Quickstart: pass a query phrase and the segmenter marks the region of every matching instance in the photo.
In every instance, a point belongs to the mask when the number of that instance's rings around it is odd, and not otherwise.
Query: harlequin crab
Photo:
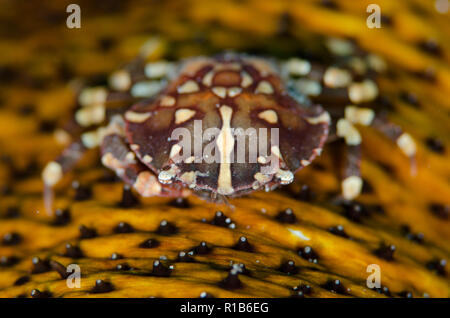
[[[343,138],[348,148],[346,163],[341,184],[343,197],[350,201],[361,193],[362,181],[359,170],[361,137],[355,125],[371,125],[392,139],[408,157],[415,158],[415,144],[410,136],[380,117],[370,108],[356,106],[369,104],[379,95],[375,80],[369,76],[363,78],[349,59],[333,65],[324,65],[297,58],[283,61],[233,53],[227,53],[213,57],[194,57],[175,63],[161,61],[146,63],[144,58],[140,58],[109,76],[109,87],[84,88],[78,96],[79,108],[75,114],[75,122],[82,132],[55,161],[49,162],[42,174],[46,190],[45,199],[47,210],[51,211],[51,189],[76,163],[86,149],[100,146],[102,163],[143,196],[163,196],[180,197],[193,193],[216,200],[237,196],[261,189],[269,191],[281,184],[291,184],[296,172],[308,165],[320,154],[327,139]],[[239,150],[249,155],[249,143],[238,149],[236,137],[231,131],[235,128],[278,128],[279,138],[277,144],[267,143],[268,154],[257,156],[257,161],[252,163],[230,162],[230,154]],[[218,133],[209,140],[204,140],[200,146],[206,146],[213,139],[220,161],[208,163],[201,156],[193,156],[180,146],[180,141],[172,138],[173,130],[181,127],[195,135],[195,120],[201,120],[201,129],[216,128]],[[377,71],[383,68],[383,61],[373,56],[360,57],[364,67]],[[263,169],[271,160],[278,162],[275,169]]]

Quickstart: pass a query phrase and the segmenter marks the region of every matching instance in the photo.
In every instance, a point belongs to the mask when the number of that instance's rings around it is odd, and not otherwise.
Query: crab
[[[361,138],[356,125],[372,126],[388,136],[412,160],[415,155],[415,144],[411,136],[375,113],[372,108],[360,105],[369,105],[378,97],[378,87],[372,75],[383,68],[383,61],[367,55],[360,58],[364,66],[373,70],[364,77],[352,61],[347,59],[331,65],[325,65],[298,58],[283,61],[235,53],[226,53],[211,57],[192,57],[177,63],[164,61],[148,62],[142,56],[111,75],[109,79],[109,87],[82,88],[78,96],[79,107],[73,118],[80,133],[57,159],[48,163],[42,173],[45,189],[44,199],[47,211],[51,211],[53,193],[51,189],[78,161],[86,149],[101,147],[101,162],[144,197],[158,196],[181,197],[194,193],[204,198],[227,201],[228,197],[235,197],[262,189],[269,192],[281,185],[293,182],[295,173],[308,165],[321,154],[325,142],[343,138],[348,149],[341,185],[343,199],[352,200],[360,194],[363,182],[360,174]],[[264,151],[259,151],[255,157],[252,147],[256,142]],[[257,134],[244,134],[252,129]],[[188,134],[180,138],[180,132]],[[238,161],[239,153],[244,160]]]

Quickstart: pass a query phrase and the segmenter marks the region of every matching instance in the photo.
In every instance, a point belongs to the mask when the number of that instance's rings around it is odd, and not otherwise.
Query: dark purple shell
[[[308,165],[320,151],[328,135],[329,115],[319,107],[305,108],[289,95],[275,66],[270,61],[260,58],[232,55],[215,58],[198,58],[187,60],[181,65],[176,77],[158,97],[150,101],[144,101],[134,106],[125,114],[127,138],[138,158],[158,175],[160,183],[181,183],[197,191],[203,191],[232,196],[261,188],[271,189],[280,183],[284,184],[292,181],[294,173],[304,166]],[[259,142],[267,148],[266,153],[259,146],[256,153],[250,150],[255,141],[250,133],[241,137],[236,136],[236,128],[242,128],[244,132],[256,132],[258,147]],[[187,140],[176,140],[172,135],[176,128],[186,128],[183,132],[189,132],[191,151],[186,148]],[[208,128],[217,128],[211,131],[211,139],[200,138]],[[268,134],[265,140],[260,133],[260,127]],[[276,130],[271,129],[278,129],[279,138],[273,140]],[[270,164],[277,162],[273,169],[269,169]],[[207,162],[207,158],[215,158],[214,162]]]

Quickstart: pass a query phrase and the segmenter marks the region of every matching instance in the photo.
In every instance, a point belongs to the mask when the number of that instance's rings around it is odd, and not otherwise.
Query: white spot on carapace
[[[178,109],[175,113],[175,124],[177,124],[177,125],[185,122],[192,118],[195,115],[196,111],[191,109],[183,108],[182,109]]]
[[[314,125],[319,124],[325,123],[326,124],[330,124],[331,120],[329,113],[326,111],[315,117],[305,117],[305,120]]]
[[[345,118],[351,122],[355,124],[359,124],[367,126],[371,124],[375,116],[375,112],[371,109],[367,108],[359,108],[355,106],[347,106],[345,109]]]
[[[242,92],[242,88],[238,87],[232,87],[228,88],[227,92],[229,97],[233,98],[233,97],[237,96]]]
[[[42,173],[42,178],[45,184],[49,186],[52,186],[56,184],[62,178],[63,174],[63,172],[62,168],[60,164],[54,161],[52,161],[47,164]]]
[[[267,110],[260,112],[258,115],[259,118],[262,119],[271,124],[275,124],[278,122],[278,118],[277,113],[273,110]]]
[[[231,154],[234,148],[234,144],[235,142],[233,134],[231,132],[231,120],[233,111],[232,108],[226,105],[222,105],[219,110],[221,115],[222,121],[222,127],[220,132],[217,138],[217,143],[218,149],[220,153],[220,167],[218,179],[218,193],[223,195],[227,195],[231,194],[235,191],[232,186],[231,165]]]
[[[357,197],[361,192],[363,184],[362,178],[358,176],[349,176],[342,181],[342,193],[343,197],[347,200],[351,200]]]
[[[412,137],[407,133],[403,133],[397,140],[397,144],[398,146],[404,154],[410,157],[415,155],[416,151],[416,145]]]
[[[177,90],[179,94],[184,94],[198,92],[199,90],[199,85],[193,80],[189,80],[179,86]]]
[[[146,121],[151,115],[151,113],[149,112],[141,113],[132,111],[129,111],[125,112],[125,119],[130,122],[137,123],[141,123]]]
[[[221,98],[225,98],[227,94],[227,89],[224,87],[214,87],[211,89],[214,94]]]
[[[356,128],[357,127],[354,127],[352,123],[346,119],[340,118],[342,119],[339,119],[336,125],[336,135],[345,139],[347,145],[353,146],[358,145],[361,143],[361,136]]]
[[[349,71],[335,67],[329,67],[325,72],[323,78],[324,84],[329,87],[334,88],[346,87],[347,86],[351,83],[352,77]]]
[[[253,83],[253,80],[251,76],[246,72],[241,72],[241,86],[245,88],[249,86]]]
[[[110,85],[112,89],[119,91],[126,91],[130,88],[132,81],[129,73],[125,70],[120,70],[111,74],[109,78],[109,85]]]
[[[261,80],[255,90],[255,93],[258,94],[260,93],[265,94],[272,94],[274,91],[273,86],[267,81],[263,80],[262,82]]]
[[[303,159],[302,158],[301,163],[303,166],[308,166],[310,163],[310,161]]]
[[[141,195],[145,197],[155,196],[160,194],[162,188],[156,177],[148,171],[140,172],[133,186],[138,192]]]
[[[212,85],[212,81],[215,73],[213,72],[215,71],[211,71],[209,72],[203,77],[202,81],[203,85],[210,87]]]
[[[290,233],[303,240],[308,241],[310,240],[310,238],[306,236],[299,230],[294,230],[290,228],[288,228],[288,230]]]
[[[160,101],[160,105],[164,107],[171,107],[175,105],[176,101],[177,100],[173,97],[168,95],[164,96],[163,96]]]

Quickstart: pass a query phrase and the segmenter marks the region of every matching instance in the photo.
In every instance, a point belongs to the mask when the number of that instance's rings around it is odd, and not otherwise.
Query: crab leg
[[[363,82],[358,80],[355,72],[346,65],[340,66],[330,66],[325,68],[320,65],[311,63],[308,61],[294,58],[285,62],[282,66],[283,77],[292,83],[291,86],[298,92],[311,98],[313,102],[331,105],[359,104],[369,102],[375,99],[378,94],[378,88],[375,82],[371,79],[365,79]]]
[[[347,200],[352,200],[361,194],[363,182],[360,174],[361,146],[362,138],[358,130],[355,125],[357,124],[366,126],[371,124],[374,118],[375,114],[373,110],[366,108],[361,108],[354,106],[347,106],[345,109],[345,117],[337,120],[336,127],[336,136],[344,139],[346,145],[345,162],[343,170],[343,180],[341,184],[343,197]]]
[[[360,170],[361,156],[361,146],[359,145],[349,146],[351,145],[345,145],[346,151],[343,153],[345,154],[343,170],[342,175],[342,180],[341,184],[343,197],[347,200],[351,200],[357,197],[361,193],[363,182],[361,176]]]
[[[348,166],[345,170],[344,175],[344,180],[342,184],[343,194],[346,199],[351,199],[359,195],[362,187],[362,180],[359,173],[360,153],[360,146],[362,139],[355,125],[371,126],[382,133],[398,145],[401,151],[410,158],[412,173],[415,174],[416,164],[415,157],[416,149],[415,142],[409,134],[403,132],[400,127],[390,122],[383,117],[374,115],[376,114],[372,109],[353,106],[347,106],[345,109],[345,117],[338,120],[336,124],[336,133],[337,137],[344,138],[348,148]]]
[[[384,117],[380,116],[376,116],[372,122],[371,126],[384,135],[397,145],[404,154],[409,157],[411,165],[411,173],[415,176],[417,166],[416,159],[416,145],[412,137],[407,133],[402,131],[401,127],[390,122]]]
[[[122,113],[135,102],[145,98],[154,97],[165,85],[165,80],[161,79],[169,76],[173,69],[173,65],[163,61],[145,64],[142,56],[127,65],[122,69],[112,74],[109,79],[109,87],[89,87],[82,89],[78,96],[78,102],[81,107],[76,112],[73,119],[63,130],[70,135],[78,135],[86,129],[103,123],[115,114]],[[102,127],[95,131],[89,131],[81,134],[80,138],[72,142],[63,152],[59,158],[47,164],[42,174],[44,185],[44,202],[47,213],[52,215],[53,193],[52,187],[62,178],[63,174],[72,169],[87,149],[97,147],[101,141]]]
[[[109,76],[107,86],[87,87],[81,89],[78,95],[78,103],[80,107],[76,112],[69,130],[79,131],[89,127],[101,124],[113,114],[122,112],[133,104],[143,99],[152,98],[164,88],[167,80],[173,72],[174,68],[174,64],[164,61],[159,61],[146,63],[142,56],[137,58]]]
[[[336,124],[336,133],[329,136],[329,142],[334,142],[337,138],[341,138],[345,140],[345,150],[343,154],[344,158],[342,168],[342,183],[341,181],[342,196],[347,200],[351,200],[357,197],[361,193],[362,187],[362,179],[360,173],[361,149],[361,143],[362,139],[360,133],[354,125],[354,122],[348,118],[340,118]]]
[[[376,115],[372,109],[366,108],[361,108],[349,105],[345,109],[345,120],[353,124],[358,124],[372,127],[383,134],[396,144],[404,154],[410,158],[411,164],[411,169],[413,174],[415,173],[416,165],[416,145],[413,139],[409,134],[404,132],[399,126],[388,121],[384,116]]]
[[[44,182],[44,202],[45,208],[48,214],[51,215],[53,214],[52,210],[53,198],[54,194],[52,189],[55,184],[58,183],[63,176],[63,174],[72,169],[85,152],[86,148],[81,141],[82,140],[78,140],[71,143],[62,153],[57,159],[48,163],[44,169],[42,173],[42,177]]]
[[[344,62],[341,66],[330,66],[326,67],[303,60],[294,58],[287,61],[281,65],[282,75],[289,82],[295,93],[309,97],[313,103],[326,104],[329,112],[336,118],[341,115],[343,107],[345,112],[344,117],[337,120],[335,138],[344,138],[348,148],[347,166],[344,170],[344,180],[342,184],[343,196],[347,199],[352,199],[360,194],[362,187],[362,180],[359,173],[361,136],[355,125],[370,126],[381,132],[398,145],[401,151],[410,158],[412,174],[414,174],[416,168],[415,155],[416,149],[414,141],[409,134],[403,132],[401,128],[391,123],[381,116],[376,116],[374,110],[355,106],[361,104],[372,102],[378,95],[378,87],[372,79],[368,78],[363,81],[358,80],[358,74],[361,75],[362,70],[358,71],[349,64]],[[372,57],[363,68],[368,67],[378,72],[382,72],[383,68],[379,61],[376,64]],[[329,136],[328,142],[333,142],[333,136]]]
[[[72,169],[81,158],[87,149],[98,147],[100,136],[105,134],[114,132],[123,133],[124,124],[121,115],[116,115],[111,118],[110,124],[106,127],[102,127],[97,130],[84,133],[81,137],[70,144],[57,159],[48,163],[45,167],[42,173],[42,177],[44,184],[44,203],[47,214],[52,216],[53,212],[53,197],[54,199],[53,187],[62,179],[63,175]]]

